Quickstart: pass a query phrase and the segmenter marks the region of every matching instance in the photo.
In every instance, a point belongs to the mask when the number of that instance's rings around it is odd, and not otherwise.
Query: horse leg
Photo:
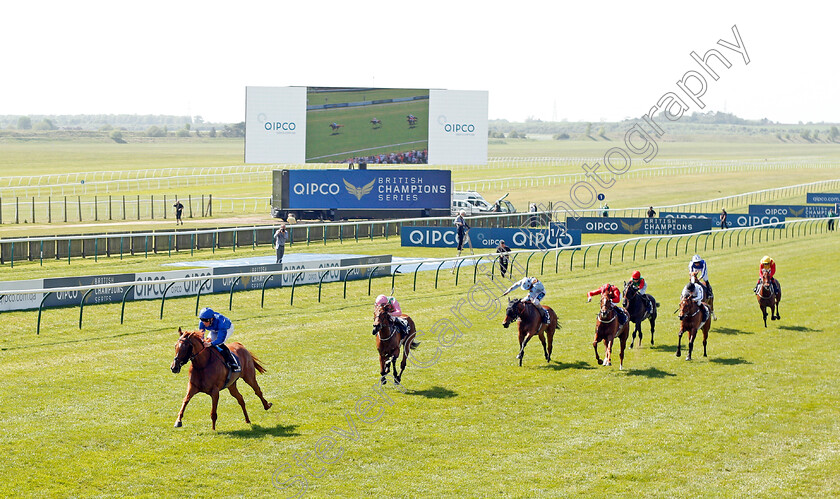
[[[686,359],[688,361],[692,360],[692,357],[693,347],[697,332],[696,331],[689,331],[688,344],[688,353]]]
[[[399,354],[398,352],[397,355],[393,356],[391,359],[391,364],[393,372],[394,382],[398,385],[400,381],[400,376],[397,370],[397,362]]]
[[[547,345],[544,333],[540,331],[539,336],[539,338],[542,344],[544,350],[544,354],[547,362],[550,361],[550,355],[548,351]]]
[[[709,329],[710,328],[708,324],[704,326],[703,331],[703,350],[704,348],[703,355],[705,357],[707,357],[707,341]]]
[[[628,335],[627,331],[626,333],[621,336],[620,337],[620,365],[619,370],[623,370],[623,364],[624,354],[626,346],[626,342]],[[641,341],[640,344],[641,346]]]
[[[601,360],[598,353],[598,341],[597,328],[596,330],[595,339],[594,339],[592,344],[594,349],[596,361],[596,364],[600,364]]]
[[[520,354],[516,357],[519,359],[519,365],[521,368],[522,364],[522,360],[524,356],[524,351],[525,347],[529,341],[533,336],[533,334],[529,334],[525,339],[521,346]]]
[[[174,427],[182,427],[182,418],[186,407],[188,403],[195,394],[198,393],[198,389],[189,382],[187,394],[183,400],[182,405],[178,414]]]
[[[684,332],[681,328],[678,334],[678,345],[676,353],[676,357],[680,357],[681,355],[681,339]]]
[[[776,320],[780,320],[781,318],[779,312],[779,306],[781,298],[781,297],[780,293],[776,295],[775,306]]]
[[[546,333],[548,346],[547,353],[548,351],[547,361],[550,362],[552,353],[553,345],[553,339],[555,331],[555,326],[552,324],[547,328]]]
[[[386,375],[387,373],[386,368],[387,364],[387,360],[385,358],[381,353],[380,355],[380,363],[381,369],[380,373],[381,377],[380,380],[380,384],[383,385],[387,383]]]
[[[766,306],[762,303],[760,303],[760,306],[763,317],[765,328],[767,327],[767,317]]]
[[[215,432],[216,428],[217,414],[217,409],[219,398],[219,389],[213,389],[210,393],[211,398],[212,402],[211,409],[211,413],[210,413],[212,424],[212,428]]]
[[[399,376],[396,376],[396,367],[395,370],[395,376],[396,384],[401,384],[401,378],[407,363],[407,360],[409,349],[407,345],[403,350],[403,354],[400,366]],[[410,339],[406,341],[410,343]]]
[[[244,399],[242,395],[238,390],[236,386],[236,381],[228,387],[230,393],[237,401],[241,407],[247,424],[250,424],[250,420],[248,416]]]
[[[243,381],[251,387],[262,403],[265,411],[271,408],[273,404],[269,402],[264,398],[263,393],[258,384],[256,376],[256,371],[253,367],[245,368],[243,367],[243,371],[244,376],[242,376]],[[230,386],[235,386],[235,381],[234,383]],[[244,411],[244,404],[243,409]]]
[[[650,333],[650,341],[651,345],[654,345],[654,335],[655,329],[656,315],[654,314],[649,317],[650,327],[651,328]],[[655,306],[654,304],[654,308],[655,310]]]
[[[605,355],[602,366],[611,366],[611,352],[612,346],[614,339],[614,335],[612,338],[608,338],[604,340],[605,346]]]

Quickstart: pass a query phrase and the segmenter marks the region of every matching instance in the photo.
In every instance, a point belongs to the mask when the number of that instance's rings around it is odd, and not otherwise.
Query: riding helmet
[[[388,301],[388,300],[387,296],[381,294],[376,297],[375,304],[376,305],[380,306],[385,305]]]
[[[633,280],[637,280],[641,278],[641,274],[640,271],[636,270],[638,271],[634,271],[631,276]]]
[[[202,320],[212,319],[215,315],[215,312],[210,308],[204,308],[200,311],[199,315],[199,319]]]
[[[695,254],[692,258],[692,262],[699,262],[703,259],[697,254]]]
[[[761,263],[764,264],[769,264],[771,260],[772,259],[768,256],[766,255],[761,259]]]

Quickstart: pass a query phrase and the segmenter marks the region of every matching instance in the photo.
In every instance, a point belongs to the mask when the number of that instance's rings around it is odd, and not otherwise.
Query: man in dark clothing
[[[652,218],[655,217],[656,213],[652,206],[651,206],[647,212],[647,216],[648,218]]]
[[[499,259],[499,265],[501,277],[505,277],[508,268],[509,260],[509,254],[511,250],[506,244],[504,240],[500,240],[500,241],[495,251],[500,254]]]
[[[176,215],[176,225],[179,224],[183,225],[182,216],[183,211],[184,207],[182,203],[181,202],[176,200],[176,203],[173,205],[175,209]]]

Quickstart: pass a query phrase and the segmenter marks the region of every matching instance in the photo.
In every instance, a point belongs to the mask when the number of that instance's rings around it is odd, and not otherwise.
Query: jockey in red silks
[[[607,283],[599,288],[588,292],[588,296],[587,303],[591,301],[592,296],[603,294],[607,295],[614,306],[619,318],[619,322],[622,326],[627,320],[627,314],[621,306],[621,291],[615,286],[609,283]]]
[[[759,278],[754,289],[754,293],[758,293],[759,286],[761,285],[761,281],[762,273],[765,270],[769,271],[770,278],[776,294],[781,294],[781,292],[779,284],[774,277],[776,269],[776,264],[774,260],[769,256],[765,255],[760,261],[759,272]]]
[[[392,296],[378,295],[375,301],[375,306],[382,306],[388,313],[391,319],[392,325],[397,329],[401,336],[401,342],[404,343],[409,334],[409,328],[408,321],[402,317],[402,311],[399,303],[396,298]],[[410,345],[412,349],[419,346],[419,342],[413,340]],[[372,334],[376,335],[376,330],[374,330]]]
[[[641,275],[640,271],[637,270],[632,273],[631,278],[630,284],[636,288],[644,300],[648,313],[652,315],[653,311],[653,305],[650,300],[646,294],[647,289],[647,285],[644,278]]]

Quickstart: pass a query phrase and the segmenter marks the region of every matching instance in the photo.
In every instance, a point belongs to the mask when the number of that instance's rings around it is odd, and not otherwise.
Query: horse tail
[[[261,374],[266,372],[266,370],[259,359],[253,354],[251,354],[252,359],[254,363],[255,369]]]

